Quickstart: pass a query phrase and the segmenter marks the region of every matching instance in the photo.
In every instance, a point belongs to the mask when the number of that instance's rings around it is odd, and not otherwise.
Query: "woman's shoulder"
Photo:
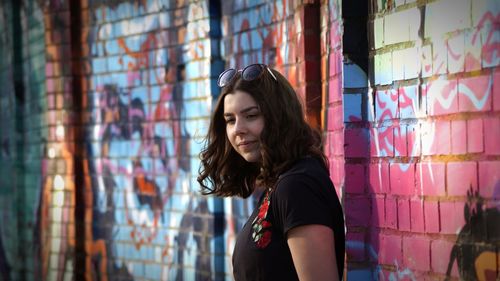
[[[294,176],[298,176],[302,175],[303,176],[322,177],[324,176],[329,177],[327,169],[325,165],[322,161],[315,157],[310,156],[306,156],[298,160],[286,171],[279,176],[279,181],[287,177]]]

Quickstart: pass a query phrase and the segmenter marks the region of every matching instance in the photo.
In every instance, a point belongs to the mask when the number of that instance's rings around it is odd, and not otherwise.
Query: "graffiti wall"
[[[496,1],[451,1],[444,0],[422,5],[413,1],[376,1],[369,27],[371,31],[368,44],[372,68],[367,73],[359,64],[344,58],[344,91],[343,95],[345,131],[345,204],[348,238],[348,278],[368,280],[419,280],[430,279],[496,280],[498,276],[498,242],[499,228],[493,222],[499,218],[498,198],[500,162],[498,158],[500,146],[496,140],[500,132],[498,76],[499,25],[500,7]]]
[[[496,0],[378,1],[308,1],[128,0],[111,1],[89,0],[11,1],[0,3],[0,82],[0,244],[0,280],[232,280],[231,256],[237,234],[253,210],[257,196],[248,199],[201,197],[197,180],[199,156],[213,103],[219,94],[216,78],[225,67],[241,68],[252,63],[263,62],[285,74],[304,101],[308,121],[323,131],[331,176],[344,208],[346,218],[347,280],[498,280],[500,228],[495,224],[500,218],[500,139],[499,5]]]

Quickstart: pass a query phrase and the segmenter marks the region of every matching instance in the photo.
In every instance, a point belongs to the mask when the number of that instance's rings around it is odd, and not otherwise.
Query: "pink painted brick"
[[[400,199],[397,201],[398,207],[398,229],[402,231],[410,231],[411,226],[410,221],[410,211],[409,200],[404,199]]]
[[[486,161],[482,162],[479,162],[479,194],[485,198],[499,198],[500,186],[500,161]]]
[[[372,211],[371,226],[377,227],[381,227],[385,226],[385,199],[382,197],[374,197],[376,198],[372,198]]]
[[[414,232],[418,232],[423,233],[424,231],[424,204],[422,200],[410,200],[410,210],[411,218],[410,216],[411,226],[411,231]]]
[[[344,162],[343,158],[333,158],[330,162],[330,176],[334,185],[336,188],[340,188],[344,183],[345,174]]]
[[[404,126],[399,126],[394,128],[394,136],[395,156],[400,156],[405,157],[408,155],[407,148],[407,139],[406,126],[402,125]]]
[[[386,193],[390,192],[390,186],[389,167],[389,163],[377,163],[369,165],[369,186],[374,193]]]
[[[346,198],[344,202],[345,206],[346,226],[368,226],[371,216],[370,203],[370,198]]]
[[[473,119],[467,121],[467,149],[468,153],[479,153],[484,151],[483,144],[483,124],[482,119]]]
[[[339,131],[335,131],[328,135],[330,136],[329,140],[330,148],[330,154],[331,152],[333,156],[340,156],[344,155],[343,133],[340,129]]]
[[[491,108],[491,90],[490,76],[482,76],[459,79],[458,90],[459,94],[458,98],[459,104],[459,108],[460,112],[468,112],[489,111]]]
[[[386,211],[386,215],[385,226],[389,228],[396,229],[397,229],[397,204],[396,199],[390,198],[386,198],[385,205]]]
[[[493,77],[493,88],[492,92],[493,100],[493,105],[494,111],[500,111],[500,71],[497,70],[494,74]]]
[[[358,157],[368,157],[369,153],[369,134],[367,129],[363,128],[357,128],[353,129],[345,129],[345,155],[347,158]]]
[[[373,157],[394,157],[394,129],[391,127],[380,127],[378,128],[370,128],[370,155]]]
[[[381,264],[391,265],[398,264],[402,264],[402,243],[401,236],[398,235],[382,234],[381,233],[380,238],[379,260]]]
[[[439,206],[438,202],[428,201],[424,201],[424,205],[425,225],[425,229],[426,233],[439,233],[440,229],[440,221],[439,210]]]
[[[484,137],[485,153],[488,155],[500,155],[500,118],[496,117],[484,118]],[[500,101],[500,96],[499,99]]]
[[[457,96],[457,80],[450,80],[438,79],[427,84],[427,96],[429,111],[429,115],[434,116],[444,115],[458,112],[459,106]]]
[[[447,187],[448,195],[453,196],[466,196],[467,192],[471,187],[475,190],[477,190],[477,162],[449,162],[447,165]]]
[[[330,79],[328,87],[329,87],[329,104],[331,105],[332,103],[342,101],[342,90],[340,78],[341,77],[337,76]]]
[[[356,245],[356,247],[347,247],[346,250],[347,257],[350,262],[359,262],[364,261],[366,260],[365,251],[366,244],[364,240],[365,233],[356,232],[352,232],[348,231],[346,235],[346,241],[352,245]],[[357,245],[362,246],[360,245],[364,245],[364,247],[357,247]]]
[[[391,193],[399,195],[412,195],[415,190],[415,164],[413,163],[406,164],[400,163],[391,163],[390,166],[390,177]]]
[[[453,242],[444,240],[435,240],[431,242],[431,267],[432,271],[443,274],[445,274],[447,270],[448,264],[450,260],[450,254],[454,244]],[[452,267],[451,276],[458,277],[458,266],[455,260]]]
[[[365,173],[365,169],[364,165],[358,164],[346,164],[346,168],[345,189],[346,193],[365,193],[365,186],[366,180]]]
[[[441,232],[439,233],[446,234],[457,234],[465,224],[466,222],[463,216],[465,203],[463,202],[440,202],[440,210]]]
[[[408,153],[410,157],[416,157],[421,155],[421,143],[419,125],[408,125],[407,128],[407,137]]]
[[[435,133],[434,146],[436,154],[443,155],[447,155],[450,153],[451,149],[450,126],[450,122],[448,121],[436,121],[435,128]]]
[[[416,184],[416,188],[417,194],[421,195],[432,196],[440,196],[445,195],[445,164],[437,162],[422,162],[417,164]]]
[[[451,153],[456,155],[459,154],[466,154],[467,150],[467,140],[466,121],[464,120],[455,120],[451,121]]]
[[[327,111],[328,116],[327,125],[328,131],[333,131],[344,128],[343,127],[343,112],[342,105],[336,105],[329,107]]]
[[[403,238],[403,255],[404,259],[403,261],[405,266],[411,269],[415,269],[419,271],[429,271],[430,267],[430,241],[425,238],[412,236],[408,236]]]

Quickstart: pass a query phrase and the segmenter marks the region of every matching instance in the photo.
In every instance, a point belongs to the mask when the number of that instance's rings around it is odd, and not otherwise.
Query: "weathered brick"
[[[348,226],[369,226],[369,221],[371,217],[370,199],[366,198],[345,198],[345,207],[344,205],[345,210],[346,224]]]
[[[431,271],[438,273],[445,274],[448,267],[448,264],[450,260],[450,254],[453,247],[454,243],[449,241],[443,240],[432,240],[431,243]],[[457,264],[454,260],[452,268],[451,276],[458,277],[458,269]]]
[[[390,175],[391,193],[401,195],[413,195],[415,188],[415,164],[413,163],[406,164],[398,163],[391,163],[390,166]]]
[[[418,96],[418,86],[413,85],[409,86],[403,87],[399,89],[399,115],[401,119],[412,119],[421,116],[421,109]],[[425,111],[425,106],[424,109]]]
[[[465,29],[471,27],[470,12],[470,0],[443,0],[435,2],[426,5],[425,26],[425,38],[432,37],[433,39],[442,37],[446,33],[452,31]]]
[[[476,77],[472,77],[458,80],[458,87],[459,97],[458,95],[459,110],[462,112],[468,112],[489,111],[491,108],[491,99],[492,81],[491,76],[480,76]]]
[[[434,116],[457,113],[459,108],[458,105],[459,105],[457,95],[457,80],[438,79],[427,84],[426,91],[429,111],[428,112],[429,115]]]
[[[464,120],[452,120],[451,123],[451,153],[456,155],[457,154],[466,154],[467,150],[467,138],[466,121]]]
[[[439,120],[434,123],[422,123],[422,153],[425,155],[445,155],[449,154],[451,150],[450,129],[450,121],[443,120]]]
[[[352,232],[348,231],[346,235],[346,240],[349,244],[354,246],[348,247],[346,247],[346,250],[347,258],[352,261],[358,261],[358,262],[367,260],[366,259],[365,252],[365,245],[366,245],[364,237],[366,233]]]
[[[373,157],[394,157],[394,135],[393,131],[394,131],[392,127],[382,127],[378,128],[370,128],[370,155]]]
[[[465,62],[464,60],[465,66],[465,72],[469,72],[481,69],[481,40],[479,35],[479,31],[476,27],[475,29],[463,31],[465,32]]]
[[[390,191],[389,163],[377,163],[375,164],[369,164],[369,186],[372,192],[377,194],[380,193],[389,193]]]
[[[430,201],[424,201],[424,205],[425,225],[425,232],[428,233],[439,233],[440,231],[440,225],[439,206],[438,202]]]
[[[411,218],[410,216],[411,226],[411,231],[414,232],[418,232],[423,233],[424,231],[424,204],[422,200],[414,199],[416,200],[410,200],[410,210]]]
[[[358,164],[346,164],[345,193],[358,193],[360,194],[365,193],[366,178],[365,175],[365,169],[364,165]]]
[[[378,122],[382,122],[388,120],[399,118],[398,97],[398,89],[390,89],[392,90],[377,91],[375,95],[376,99],[376,103],[375,108],[376,118]]]
[[[485,153],[488,155],[500,155],[500,118],[496,117],[490,117],[484,119],[484,139]]]
[[[410,208],[409,201],[406,199],[398,199],[397,203],[398,205],[398,229],[402,231],[410,231],[411,226],[410,213]]]
[[[482,119],[473,119],[471,120],[467,120],[467,152],[470,153],[479,153],[484,151],[483,142],[484,138],[483,137],[483,124]]]
[[[470,188],[477,191],[477,166],[476,162],[449,162],[447,165],[447,187],[448,195],[453,196],[465,196]]]
[[[406,237],[403,237],[403,248],[404,266],[421,271],[429,271],[430,267],[430,243],[429,239],[421,237],[410,236]]]
[[[392,198],[386,198],[385,203],[385,217],[386,217],[384,226],[389,228],[396,229],[397,229],[397,203],[396,199]]]
[[[417,194],[429,196],[440,196],[445,195],[445,164],[437,162],[423,162],[417,164],[416,186]]]
[[[493,87],[492,85],[493,107],[494,111],[500,111],[500,71],[496,71],[493,75]]]
[[[408,156],[412,157],[416,157],[421,155],[421,146],[420,129],[419,131],[420,126],[417,124],[412,124],[407,126],[407,134]]]
[[[394,128],[394,140],[395,156],[405,157],[408,155],[407,148],[407,139],[406,128],[405,124],[400,126]]]
[[[465,65],[465,41],[463,33],[460,33],[448,39],[447,43],[448,49],[448,55],[447,59],[448,65],[448,72],[452,74],[455,73],[460,73],[464,71]]]
[[[441,229],[440,233],[447,234],[457,234],[466,223],[465,219],[463,215],[465,203],[463,202],[440,202],[440,217]]]
[[[357,128],[353,129],[345,129],[345,153],[346,157],[368,157],[369,153],[369,134],[367,129],[361,128]]]
[[[499,197],[498,193],[500,188],[500,161],[480,161],[479,164],[479,192],[482,197],[487,198]]]
[[[400,235],[381,234],[380,237],[379,261],[382,264],[392,265],[397,264],[402,264],[402,240]]]
[[[386,225],[385,218],[385,199],[382,197],[373,197],[371,201],[372,201],[372,216],[370,222],[371,226],[378,227],[383,227]]]

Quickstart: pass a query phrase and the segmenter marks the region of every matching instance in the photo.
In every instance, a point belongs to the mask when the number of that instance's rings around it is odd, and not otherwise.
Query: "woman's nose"
[[[238,119],[240,120],[236,120],[235,125],[235,133],[238,134],[242,134],[246,133],[247,129],[244,120]]]

